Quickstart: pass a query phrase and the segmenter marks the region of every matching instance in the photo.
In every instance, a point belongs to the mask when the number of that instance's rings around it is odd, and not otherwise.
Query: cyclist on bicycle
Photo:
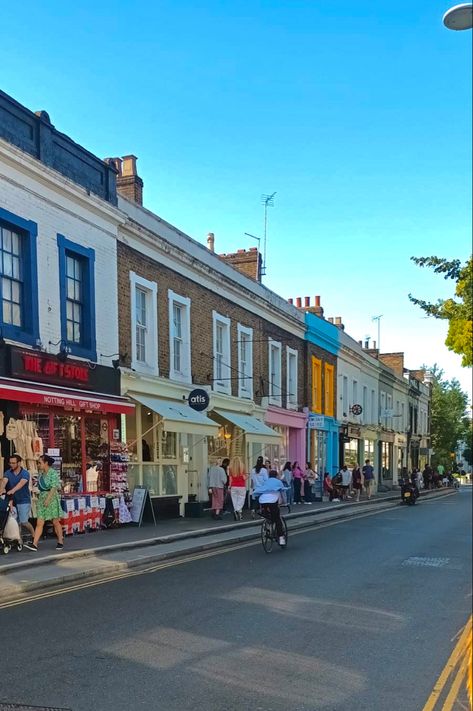
[[[278,477],[278,472],[272,469],[269,473],[269,478],[259,486],[255,488],[253,494],[259,496],[259,502],[261,509],[261,513],[264,517],[268,518],[275,524],[279,545],[283,546],[287,544],[284,534],[284,529],[280,513],[279,504],[280,494],[288,489]]]

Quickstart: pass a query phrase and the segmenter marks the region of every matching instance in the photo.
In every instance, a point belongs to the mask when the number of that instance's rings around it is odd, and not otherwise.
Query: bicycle
[[[287,547],[288,535],[288,530],[285,518],[281,515],[281,519],[283,526],[284,534],[286,545],[279,545],[279,537],[276,530],[276,524],[263,514],[261,510],[257,513],[263,518],[261,528],[261,539],[264,551],[270,553],[275,542],[283,549]]]

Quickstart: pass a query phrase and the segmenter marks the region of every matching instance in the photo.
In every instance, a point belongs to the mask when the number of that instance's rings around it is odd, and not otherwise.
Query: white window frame
[[[269,391],[268,403],[277,406],[282,406],[282,347],[281,342],[276,341],[269,337],[268,342],[268,393]],[[274,349],[279,352],[279,369],[277,382],[275,382],[275,386],[276,394],[272,394],[272,350]]]
[[[286,347],[286,409],[298,410],[298,351],[287,346]],[[295,358],[294,387],[294,392],[291,394],[290,377],[290,367],[291,358]]]
[[[150,281],[142,277],[131,271],[129,275],[130,279],[131,325],[131,335],[132,353],[131,366],[133,370],[146,374],[159,376],[158,355],[158,324],[157,301],[158,286],[156,282]],[[145,344],[146,362],[137,361],[136,354],[137,341],[136,336],[136,289],[138,288],[146,293],[146,305],[148,321]]]
[[[230,318],[224,316],[212,310],[213,330],[213,391],[231,395],[232,391],[231,349],[231,322]],[[216,355],[217,337],[217,324],[224,326],[226,330],[223,338],[222,369],[220,375],[221,380],[217,380],[217,359]]]
[[[253,395],[253,329],[238,323],[237,327],[238,355],[238,397],[252,399]],[[248,352],[247,357],[247,371],[248,375],[244,378],[241,376],[243,375],[241,354],[241,345],[242,337],[247,337]]]
[[[191,299],[180,295],[169,289],[168,292],[169,334],[169,378],[176,381],[192,383],[191,362],[191,346],[190,317]],[[182,333],[183,349],[181,358],[182,362],[180,371],[174,370],[174,328],[173,323],[174,303],[182,307],[183,311]]]

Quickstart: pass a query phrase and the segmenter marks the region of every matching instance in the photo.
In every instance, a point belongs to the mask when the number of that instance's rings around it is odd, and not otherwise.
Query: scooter
[[[419,496],[419,492],[416,486],[409,481],[403,481],[401,484],[401,505],[407,505],[412,506],[416,504],[417,499]]]

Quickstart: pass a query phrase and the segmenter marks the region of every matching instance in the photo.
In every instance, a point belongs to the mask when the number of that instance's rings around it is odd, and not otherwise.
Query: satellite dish
[[[473,28],[473,3],[462,3],[451,8],[443,15],[443,23],[448,29],[457,31],[471,29]]]

